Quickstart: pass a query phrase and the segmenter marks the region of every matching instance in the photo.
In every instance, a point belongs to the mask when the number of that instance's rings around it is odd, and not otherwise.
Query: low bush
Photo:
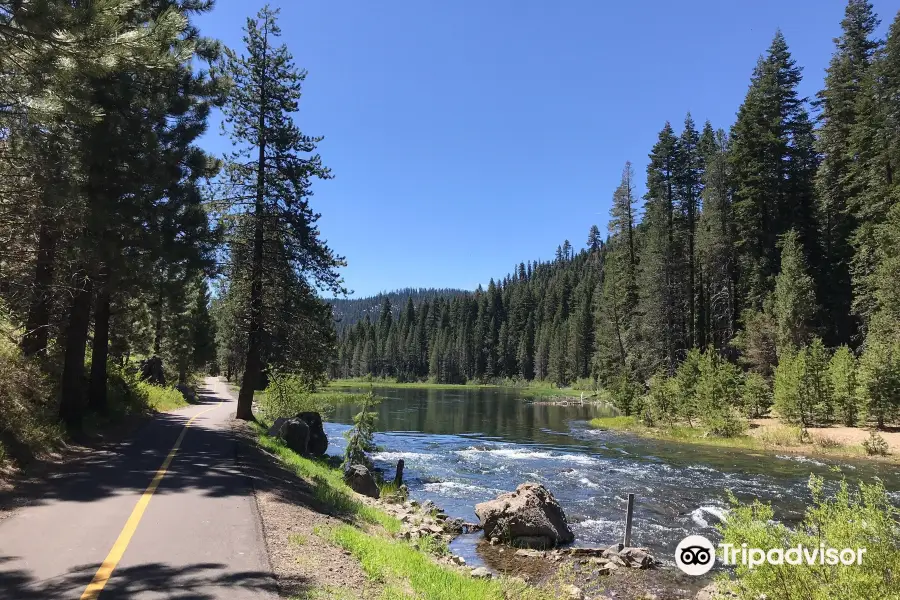
[[[53,450],[62,444],[64,431],[58,421],[58,408],[53,387],[37,363],[22,356],[17,344],[10,334],[11,328],[6,320],[0,314],[0,461],[11,460],[17,463],[23,463],[42,453]]]
[[[874,455],[881,456],[886,456],[889,451],[889,446],[885,439],[880,435],[873,431],[872,431],[869,438],[862,443],[864,449],[867,455],[874,456]]]
[[[766,445],[791,447],[800,445],[803,441],[803,430],[795,426],[778,425],[764,429],[758,437],[759,440]]]
[[[265,419],[272,421],[280,417],[291,417],[301,412],[318,412],[325,415],[338,400],[343,400],[346,395],[338,393],[325,394],[315,391],[313,385],[298,375],[284,374],[275,372],[269,375],[269,383],[261,397],[259,403],[260,409]]]
[[[833,438],[823,435],[810,435],[813,444],[819,448],[828,449],[839,448],[843,446],[843,444]]]
[[[721,586],[742,600],[765,598],[769,600],[828,600],[835,599],[858,600],[899,598],[896,576],[900,571],[900,549],[897,545],[900,512],[891,502],[884,485],[878,479],[872,484],[861,484],[855,491],[843,480],[835,496],[826,497],[822,479],[812,476],[809,483],[813,499],[801,523],[794,530],[775,520],[772,508],[757,501],[745,506],[731,496],[732,509],[727,520],[718,526],[724,541],[740,549],[742,544],[767,551],[774,548],[795,548],[800,544],[812,551],[823,545],[827,548],[866,548],[862,563],[848,566],[823,564],[777,565],[765,563],[754,568],[739,564],[734,571],[735,580],[729,582],[726,575],[721,577]]]

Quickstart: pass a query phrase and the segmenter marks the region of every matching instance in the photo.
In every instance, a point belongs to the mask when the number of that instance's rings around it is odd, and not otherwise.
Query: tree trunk
[[[109,340],[110,300],[109,267],[104,267],[100,273],[97,297],[94,313],[94,334],[92,348],[91,374],[88,401],[88,407],[92,410],[100,413],[107,411],[107,367]]]
[[[159,289],[157,296],[156,308],[156,313],[154,316],[154,331],[153,354],[157,356],[161,356],[161,347],[163,332],[163,320],[164,298],[161,283]]]
[[[37,263],[33,283],[32,298],[26,322],[26,332],[22,342],[22,351],[25,356],[32,356],[45,352],[48,342],[50,307],[51,301],[50,288],[52,284],[56,245],[56,239],[48,222],[44,220],[40,226],[39,233]]]
[[[236,419],[253,420],[252,405],[254,393],[260,381],[261,361],[262,307],[263,299],[262,276],[262,268],[264,245],[264,210],[266,166],[265,162],[266,142],[266,125],[265,120],[266,97],[264,84],[260,91],[259,113],[257,137],[258,145],[256,196],[254,211],[254,236],[251,281],[249,336],[245,367],[236,410]],[[265,82],[266,76],[264,63],[260,80]],[[268,30],[264,34],[264,51],[266,48]]]
[[[83,279],[79,281],[72,299],[66,336],[64,362],[61,380],[60,417],[70,429],[76,429],[80,427],[82,411],[82,397],[84,373],[85,348],[89,329],[92,292],[92,283],[89,277],[83,275]]]

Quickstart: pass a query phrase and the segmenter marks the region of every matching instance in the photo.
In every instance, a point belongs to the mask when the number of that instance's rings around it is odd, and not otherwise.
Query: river
[[[405,481],[414,500],[432,500],[451,516],[475,522],[474,505],[529,480],[544,484],[560,502],[576,536],[576,545],[604,546],[622,539],[626,494],[636,494],[632,544],[650,548],[659,558],[670,559],[679,540],[692,533],[716,539],[715,525],[726,515],[728,489],[744,502],[755,499],[772,503],[779,521],[796,522],[810,496],[806,486],[811,472],[833,482],[842,476],[832,470],[835,461],[784,454],[749,454],[741,451],[643,439],[630,434],[590,429],[586,423],[590,418],[614,414],[607,406],[553,406],[525,398],[515,389],[462,388],[450,389],[375,388],[383,400],[376,408],[378,423],[376,465],[392,476],[397,459],[405,459]],[[900,467],[894,464],[841,460],[841,472],[851,481],[879,476],[899,501]],[[330,442],[329,453],[342,454],[345,443],[341,434],[349,428],[359,407],[347,405],[337,408],[325,426]],[[471,551],[461,552],[471,562]]]

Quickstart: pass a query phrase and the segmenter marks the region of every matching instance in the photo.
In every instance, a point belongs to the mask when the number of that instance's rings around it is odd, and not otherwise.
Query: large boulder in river
[[[310,429],[306,422],[298,418],[292,418],[283,423],[279,432],[279,436],[284,442],[287,447],[299,454],[306,454],[308,451],[310,436]]]
[[[357,464],[349,466],[344,473],[344,481],[352,489],[358,493],[377,499],[380,495],[380,490],[374,477],[370,470],[365,465]]]
[[[506,543],[520,547],[539,548],[547,548],[574,541],[574,537],[561,506],[549,491],[544,486],[534,483],[523,483],[513,492],[502,494],[493,500],[477,504],[474,508],[488,539],[495,537]]]
[[[295,418],[304,421],[307,425],[309,429],[309,438],[307,452],[312,455],[319,456],[324,456],[327,450],[328,444],[328,440],[325,433],[321,415],[317,412],[302,412],[297,414]]]

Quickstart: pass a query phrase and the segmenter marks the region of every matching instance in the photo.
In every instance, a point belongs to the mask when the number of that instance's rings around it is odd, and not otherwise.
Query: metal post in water
[[[629,492],[628,496],[624,538],[623,543],[624,547],[629,547],[631,540],[632,523],[634,502],[635,495]]]
[[[399,459],[397,465],[396,469],[396,473],[394,481],[395,486],[399,488],[402,484],[404,465],[404,459]]]

